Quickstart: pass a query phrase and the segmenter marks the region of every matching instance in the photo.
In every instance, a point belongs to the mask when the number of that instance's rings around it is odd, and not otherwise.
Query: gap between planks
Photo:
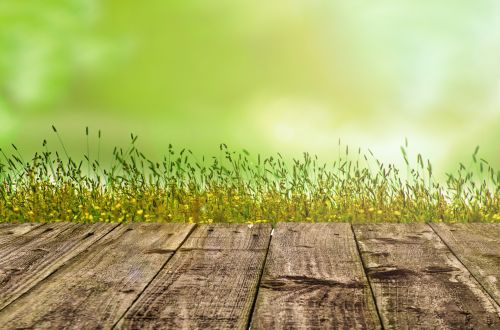
[[[465,240],[465,247],[457,241],[460,241],[454,237],[453,232],[460,231],[466,232],[471,236],[477,234],[472,231],[477,230],[477,226],[483,226],[483,224],[476,224],[473,228],[469,228],[470,224],[438,224],[434,223],[429,225],[431,228],[451,252],[470,273],[473,278],[480,284],[483,289],[497,305],[500,310],[500,284],[498,283],[500,275],[500,243],[500,224],[496,224],[499,228],[495,228],[494,233],[489,235],[488,231],[484,233],[481,230],[481,239],[490,236],[494,236],[496,240],[497,245],[493,246],[483,246],[483,239],[475,242],[476,249],[470,248],[470,240],[466,237],[459,237]],[[484,260],[485,256],[494,258],[493,266],[488,261],[490,260]],[[475,261],[470,261],[470,256],[467,252],[474,253]],[[489,249],[488,253],[484,253],[483,249]]]
[[[118,317],[130,306],[132,301],[147,282],[173,253],[169,251],[177,248],[187,235],[186,229],[191,229],[192,225],[183,226],[171,224],[164,225],[156,224],[136,223],[118,227],[107,236],[81,253],[42,282],[35,286],[28,292],[13,302],[0,313],[0,323],[4,329],[12,329],[21,327],[52,328],[93,328],[97,327],[110,328]]]
[[[250,313],[247,321],[246,328],[249,330],[251,330],[251,325],[257,302],[257,300],[259,293],[267,261],[269,253],[269,251],[275,228],[273,227],[271,230],[270,235],[264,259],[261,266],[261,270],[258,281],[257,286],[257,287],[253,300],[252,305],[250,309]]]
[[[254,226],[244,225],[215,224],[198,226],[143,293],[116,326],[118,328],[153,328],[162,327],[187,329],[213,327],[220,329],[243,329],[247,326],[259,279],[270,238],[271,226],[263,224]]]
[[[77,256],[115,229],[118,225],[96,223],[92,225],[68,223],[48,223],[32,226],[27,231],[23,223],[19,231],[14,230],[14,238],[2,245],[0,253],[0,265],[4,277],[0,284],[2,295],[0,299],[0,311],[6,308],[15,301],[32,290],[35,286],[44,281]]]
[[[144,293],[144,292],[158,276],[163,268],[165,268],[167,264],[173,257],[177,252],[181,246],[185,243],[188,238],[193,232],[198,225],[194,224],[190,229],[189,231],[180,244],[157,272],[151,279],[143,289],[132,302],[112,326],[111,329],[115,329],[122,318],[127,314],[130,309],[136,302]]]
[[[471,271],[470,265],[463,261],[455,247],[450,246],[447,242],[436,230],[433,225],[425,224],[438,238],[445,247],[458,261],[468,273],[472,276],[476,283],[480,285],[484,292],[489,295],[494,304],[498,305],[491,293],[484,286],[482,280]],[[247,320],[247,329],[253,320],[253,316],[256,308],[257,300],[261,292],[260,291],[268,259],[270,248],[273,238],[274,228],[270,233],[265,255],[260,268],[260,274],[257,281],[257,290],[254,294],[249,316]],[[168,265],[173,258],[173,255],[177,254],[196,229],[194,225],[176,250],[170,251],[174,254],[168,258],[135,299],[122,314],[122,317],[126,315],[132,307],[144,294],[159,275]],[[367,265],[363,256],[363,252],[360,246],[360,242],[356,234],[355,227],[349,224],[351,230],[353,234],[357,252],[360,256],[363,272],[368,282],[372,299],[376,297],[374,286],[369,275],[371,271]],[[39,284],[46,281],[67,264],[78,257],[83,252],[81,251],[54,270],[48,276],[41,280]],[[193,251],[216,251],[220,250],[212,247],[200,248],[195,245],[184,248],[184,252]],[[104,237],[117,230],[120,225],[117,225],[93,243],[88,249],[104,239]],[[382,319],[378,304],[376,304],[376,311],[380,321]],[[30,293],[33,287],[20,296],[20,298]],[[238,251],[243,249],[237,248],[228,248],[225,250],[233,250]],[[114,325],[115,327],[118,323],[118,320]]]
[[[276,233],[272,238],[251,323],[252,329],[306,329],[329,328],[372,329],[381,328],[380,322],[356,245],[351,225],[347,223],[280,223],[275,227]]]
[[[471,327],[480,329],[500,326],[500,321],[498,305],[482,288],[481,284],[472,277],[469,270],[458,260],[429,225],[421,223],[411,224],[401,224],[384,223],[380,224],[356,224],[354,229],[361,253],[366,265],[366,273],[372,284],[372,291],[375,295],[382,320],[386,328],[467,328]]]

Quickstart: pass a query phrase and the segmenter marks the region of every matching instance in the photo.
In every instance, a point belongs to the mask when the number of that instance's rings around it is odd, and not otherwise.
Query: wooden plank
[[[0,251],[0,310],[6,306],[52,273],[69,260],[90,246],[97,240],[114,228],[117,225],[103,224],[50,223],[43,226],[39,226],[22,235],[17,235],[15,239],[3,245]]]
[[[149,329],[154,328],[189,329],[209,328],[218,329],[242,329],[246,328],[256,292],[270,237],[271,226],[267,224],[263,225],[235,225],[219,224],[198,227],[132,307],[119,324],[119,328]]]
[[[390,329],[412,329],[416,328],[441,329],[500,329],[500,309],[478,283],[429,226],[421,223],[409,224],[385,224],[374,224],[354,225],[355,232],[384,327]]]
[[[23,223],[17,222],[2,222],[4,223],[0,223],[0,236],[7,236],[16,234],[17,235],[21,235],[28,232],[33,229],[43,224],[42,223],[22,222]]]
[[[119,319],[167,261],[189,233],[194,225],[175,224],[137,223],[117,228],[85,252],[81,254],[57,272],[0,312],[1,329],[27,328],[48,329],[59,329],[63,328],[84,329],[111,328]]]
[[[23,235],[36,228],[42,225],[42,223],[25,223],[10,222],[6,223],[0,223],[0,248],[5,244],[9,243],[10,241],[15,240],[19,236]]]
[[[500,306],[500,223],[482,223],[438,224],[431,224],[432,227],[457,257],[468,269],[483,286],[490,295]]]
[[[251,325],[251,329],[313,329],[317,328],[332,329],[373,329],[380,328],[380,323],[372,296],[358,252],[350,224],[344,223],[279,223],[274,231]]]

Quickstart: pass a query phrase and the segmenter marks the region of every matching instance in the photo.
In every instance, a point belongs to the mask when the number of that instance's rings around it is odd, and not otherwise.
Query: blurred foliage
[[[74,82],[83,73],[94,70],[101,60],[101,54],[106,46],[106,41],[101,39],[93,30],[98,15],[96,7],[99,1],[91,0],[64,0],[30,1],[3,0],[0,4],[0,84],[3,96],[9,106],[17,111],[49,111],[70,93]]]
[[[339,137],[348,144],[373,149],[383,160],[398,160],[398,146],[406,135],[418,151],[422,152],[447,169],[466,157],[477,144],[482,145],[482,154],[495,166],[500,166],[500,80],[500,2],[490,0],[458,3],[450,0],[435,2],[383,0],[375,3],[366,0],[350,1],[260,1],[198,0],[176,1],[151,0],[146,3],[128,0],[1,0],[0,8],[0,143],[18,142],[29,152],[35,151],[54,123],[60,128],[70,149],[79,153],[85,148],[81,138],[84,127],[101,128],[107,133],[104,148],[117,144],[132,131],[141,135],[145,149],[160,156],[169,142],[189,146],[200,152],[211,153],[220,142],[268,153],[276,151],[296,155],[308,150],[330,160]]]

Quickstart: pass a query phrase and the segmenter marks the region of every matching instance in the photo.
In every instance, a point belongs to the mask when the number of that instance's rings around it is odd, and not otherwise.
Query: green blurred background
[[[41,141],[46,138],[55,146],[51,125],[56,125],[72,155],[77,156],[86,150],[85,127],[89,126],[94,136],[99,128],[103,130],[102,151],[128,143],[130,131],[138,134],[141,148],[154,157],[164,153],[169,143],[205,154],[216,153],[221,141],[233,148],[245,148],[253,153],[281,153],[294,156],[304,151],[315,153],[325,160],[336,158],[338,139],[354,148],[371,148],[380,159],[390,162],[401,160],[399,147],[407,136],[414,159],[419,151],[430,158],[441,171],[455,168],[458,161],[468,161],[476,145],[481,145],[480,155],[498,168],[500,164],[500,3],[496,0],[457,1],[387,0],[376,1],[306,0],[217,0],[149,1],[111,0],[0,0],[0,145],[6,146],[15,141],[26,155],[41,149]],[[95,151],[94,137],[90,143]]]

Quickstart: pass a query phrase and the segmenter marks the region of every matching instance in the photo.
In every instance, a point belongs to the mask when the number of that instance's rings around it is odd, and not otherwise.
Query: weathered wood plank
[[[211,328],[216,329],[241,329],[246,328],[269,242],[271,227],[267,225],[221,225],[201,226],[197,228],[132,307],[119,325],[120,328],[149,329],[154,328],[189,329]]]
[[[355,234],[359,244],[384,327],[389,329],[413,329],[417,328],[436,329],[500,329],[500,310],[495,303],[429,226],[425,224],[385,224],[374,224],[354,225]]]
[[[192,229],[193,225],[176,224],[138,223],[119,227],[95,244],[87,251],[82,253],[50,277],[0,312],[1,329],[26,328],[49,329],[84,329],[111,328],[120,318],[168,260]]]
[[[103,224],[50,223],[33,229],[22,235],[17,235],[13,240],[1,246],[0,253],[0,310],[22,294],[44,279],[66,262],[90,246],[97,240],[114,228],[117,225]]]
[[[0,236],[16,234],[21,235],[43,224],[42,223],[22,222],[3,222],[1,223],[0,224]]]
[[[350,224],[344,223],[279,223],[274,231],[257,299],[256,308],[252,318],[251,329],[371,329],[380,328],[380,324],[370,288],[365,275]]]
[[[460,260],[483,286],[496,301],[500,306],[500,224],[477,223],[471,224],[462,223],[458,224],[436,224],[430,224],[437,233]]]
[[[16,239],[17,237],[27,233],[32,230],[42,225],[42,223],[19,223],[9,222],[7,223],[0,223],[0,247],[9,242]]]

